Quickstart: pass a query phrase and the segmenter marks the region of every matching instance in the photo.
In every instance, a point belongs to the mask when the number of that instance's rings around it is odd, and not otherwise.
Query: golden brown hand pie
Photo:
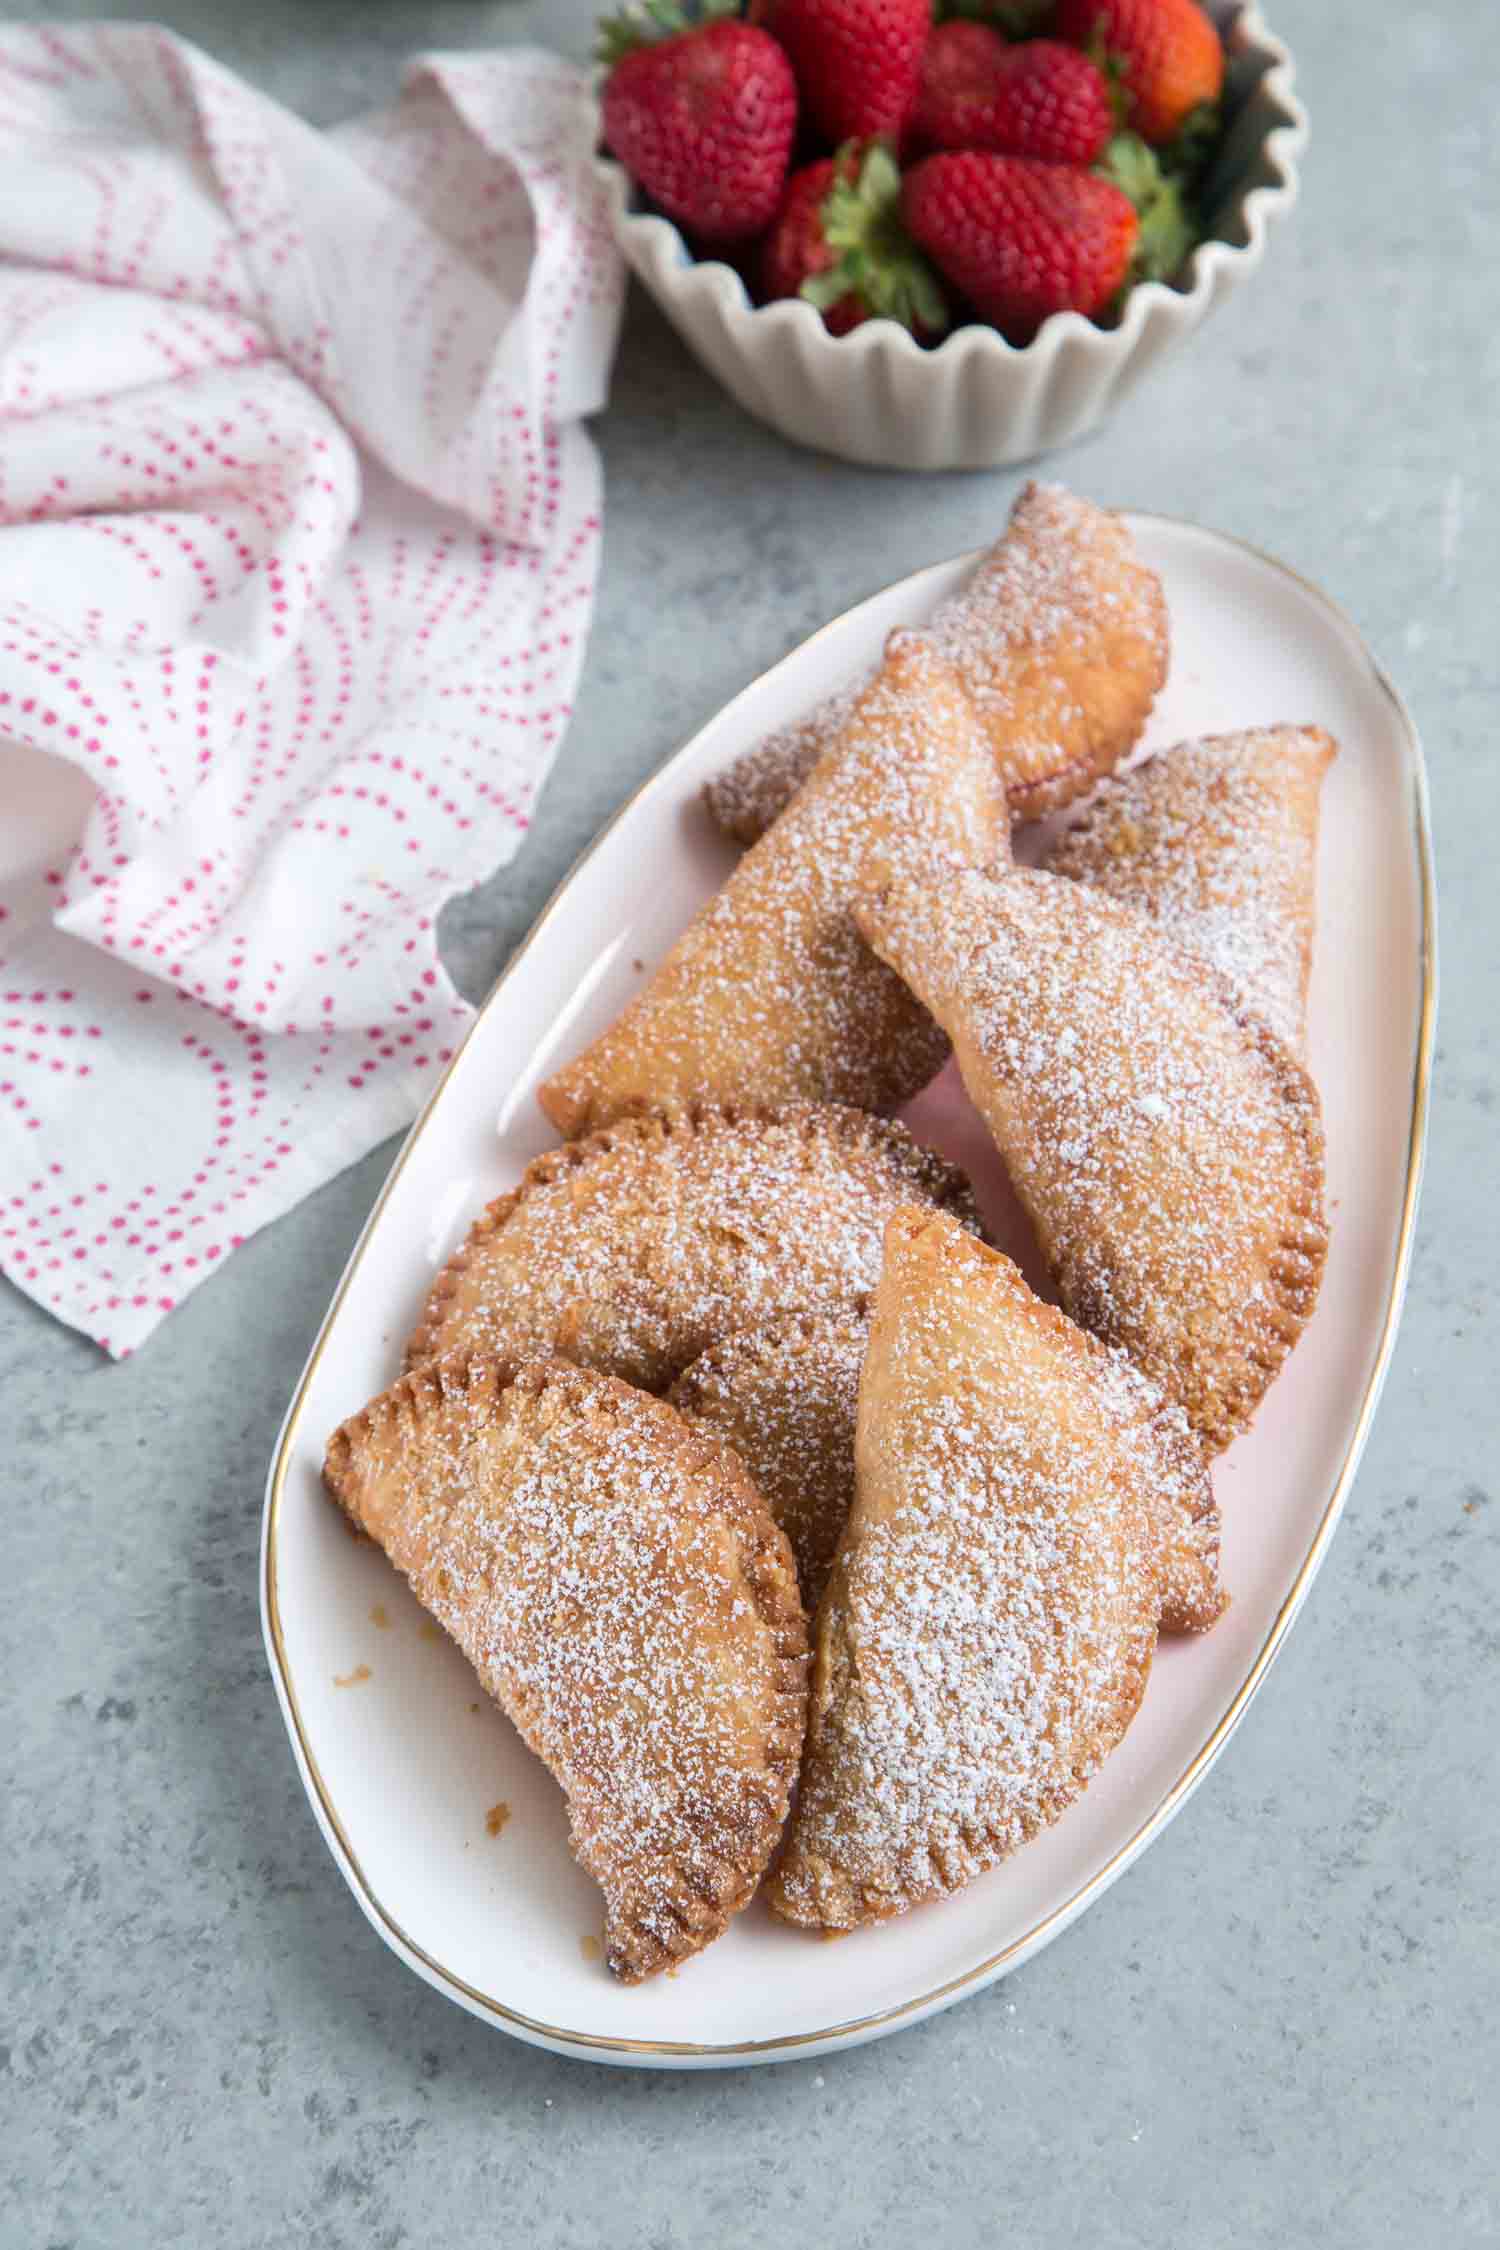
[[[945,1058],[945,1041],[897,978],[870,953],[852,922],[849,903],[863,885],[988,859],[1007,848],[1004,807],[971,706],[950,667],[918,635],[893,635],[884,666],[790,813],[743,861],[692,922],[641,993],[593,1044],[540,1088],[541,1105],[558,1129],[571,1136],[605,1123],[632,1100],[680,1097],[843,1100],[873,1110],[893,1108],[928,1081]]]
[[[786,1849],[767,1891],[774,1910],[791,1921],[838,1930],[881,1918],[958,1889],[1048,1825],[1072,1802],[1127,1728],[1145,1690],[1156,1639],[1159,1586],[1141,1467],[1100,1398],[1097,1356],[1062,1313],[1036,1300],[1011,1262],[940,1219],[915,1212],[892,1221],[860,1390],[854,1503],[816,1621],[807,1743]]]
[[[669,1395],[688,1420],[735,1447],[793,1546],[805,1608],[816,1610],[854,1496],[856,1411],[870,1316],[862,1304],[819,1314],[793,1314],[722,1339],[686,1370]],[[1120,1442],[1140,1461],[1162,1588],[1161,1631],[1196,1632],[1211,1628],[1226,1606],[1219,1576],[1220,1521],[1206,1462],[1180,1407],[1171,1404],[1119,1351],[1078,1330],[1079,1345],[1095,1356],[1100,1409],[1115,1420]]]
[[[515,1189],[492,1203],[436,1279],[420,1326],[408,1346],[409,1365],[462,1348],[504,1357],[561,1356],[661,1391],[716,1339],[785,1311],[807,1311],[873,1286],[879,1270],[884,1221],[903,1202],[931,1202],[977,1226],[970,1190],[963,1176],[897,1126],[845,1107],[692,1104],[659,1106],[536,1159]]]
[[[1071,802],[1129,752],[1167,675],[1168,620],[1158,579],[1138,558],[1121,519],[1057,487],[1028,484],[1017,501],[1007,531],[961,590],[940,605],[928,629],[974,698],[1014,820],[1033,818]],[[772,735],[707,786],[705,796],[715,820],[736,842],[756,843],[800,786],[847,721],[857,688],[835,694],[801,721]]]
[[[1220,1576],[1221,1519],[1205,1454],[1181,1406],[1168,1401],[1122,1350],[1076,1327],[1074,1331],[1094,1356],[1099,1404],[1115,1426],[1119,1443],[1137,1464],[1143,1482],[1161,1589],[1160,1632],[1174,1634],[1207,1632],[1229,1606]]]
[[[712,1346],[681,1375],[669,1396],[690,1423],[734,1446],[792,1545],[805,1606],[811,1613],[821,1596],[853,1494],[855,1414],[869,1318],[862,1302],[823,1313],[789,1313],[755,1329],[740,1330]]]
[[[997,879],[967,871],[933,884],[903,884],[861,908],[861,925],[884,958],[899,968],[950,1034],[966,1088],[987,1123],[1036,1230],[1062,1304],[1079,1323],[1123,1349],[1184,1411],[1210,1452],[1225,1446],[1246,1423],[1312,1312],[1326,1256],[1321,1112],[1313,1082],[1267,1025],[1242,1010],[1217,973],[1164,937],[1141,912],[1050,873],[1014,870]]]
[[[806,1635],[789,1547],[734,1454],[686,1426],[670,1407],[610,1378],[561,1364],[530,1363],[512,1374],[491,1362],[457,1358],[405,1376],[332,1436],[324,1472],[329,1491],[360,1529],[376,1540],[475,1667],[483,1684],[560,1782],[569,1803],[574,1854],[605,1892],[607,1964],[631,1983],[705,1947],[752,1895],[779,1837],[799,1756],[805,1711]]]
[[[1261,1015],[1300,1056],[1305,1045],[1306,998],[1313,940],[1319,799],[1324,772],[1337,752],[1333,738],[1318,728],[1280,726],[1183,742],[1102,783],[1077,822],[1054,843],[1045,865],[1144,910],[1172,938],[1222,972],[1250,1010]]]

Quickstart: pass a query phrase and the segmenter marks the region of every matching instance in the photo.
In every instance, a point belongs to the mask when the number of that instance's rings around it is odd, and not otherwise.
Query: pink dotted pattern
[[[120,1356],[249,1235],[411,1117],[471,1020],[436,953],[438,908],[512,856],[567,723],[592,606],[601,532],[599,462],[581,420],[604,404],[622,280],[592,168],[593,107],[578,72],[535,50],[419,60],[389,112],[318,134],[184,43],[148,26],[102,26],[0,33],[0,1266],[23,1290]]]

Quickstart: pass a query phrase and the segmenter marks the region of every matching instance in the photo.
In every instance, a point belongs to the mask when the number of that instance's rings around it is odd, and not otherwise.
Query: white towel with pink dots
[[[530,49],[418,60],[390,110],[320,134],[183,42],[149,26],[0,30],[0,1267],[38,1302],[118,1356],[132,1348],[245,1238],[412,1117],[471,1020],[436,951],[437,910],[514,854],[568,718],[592,606],[600,540],[600,466],[581,418],[603,405],[619,316],[621,273],[590,162],[594,117],[580,73]]]

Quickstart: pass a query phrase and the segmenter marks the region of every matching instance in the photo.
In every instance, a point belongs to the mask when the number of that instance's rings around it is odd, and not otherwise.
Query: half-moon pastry
[[[407,1375],[333,1434],[324,1471],[329,1492],[361,1530],[377,1541],[474,1666],[483,1684],[559,1781],[568,1800],[574,1854],[604,1890],[608,1967],[631,1983],[696,1952],[717,1937],[754,1892],[779,1837],[799,1756],[805,1707],[806,1636],[790,1550],[734,1453],[689,1428],[670,1407],[610,1378],[565,1365],[533,1363],[514,1371],[462,1357]]]
[[[793,1546],[805,1608],[815,1612],[854,1496],[856,1419],[861,1371],[869,1334],[869,1308],[864,1304],[814,1314],[787,1314],[759,1328],[730,1333],[691,1364],[668,1395],[690,1421],[734,1446]],[[1078,1330],[1079,1342],[1095,1357],[1100,1409],[1114,1420],[1121,1440],[1140,1463],[1161,1583],[1161,1631],[1200,1632],[1214,1625],[1226,1605],[1219,1574],[1220,1519],[1206,1462],[1180,1406],[1170,1405],[1121,1352]]]
[[[491,1203],[438,1276],[406,1355],[410,1365],[462,1349],[511,1359],[560,1356],[661,1392],[716,1339],[784,1312],[812,1310],[872,1287],[879,1272],[885,1221],[902,1203],[927,1202],[977,1225],[971,1193],[962,1175],[896,1125],[848,1108],[805,1104],[787,1106],[663,1104],[535,1159],[516,1188]]]
[[[850,902],[864,886],[986,860],[1008,847],[1004,805],[972,707],[951,668],[920,635],[892,635],[885,664],[787,817],[750,852],[690,924],[642,991],[599,1038],[540,1087],[539,1100],[554,1126],[570,1137],[600,1125],[636,1099],[684,1098],[846,1101],[871,1110],[893,1109],[933,1077],[947,1053],[943,1037],[900,982],[868,949],[851,919]]]
[[[875,675],[866,670],[823,699],[805,716],[771,732],[703,786],[703,799],[714,822],[730,841],[748,849],[759,841],[796,794],[845,727],[862,690]]]
[[[1169,644],[1166,610],[1159,582],[1138,557],[1121,519],[1060,488],[1032,483],[1022,490],[1005,533],[962,589],[939,606],[927,631],[958,671],[978,710],[1014,820],[1031,819],[1069,803],[1124,757],[1137,739],[1166,676]],[[748,846],[762,836],[842,729],[859,688],[857,683],[827,699],[803,720],[778,731],[708,784],[704,794],[714,819],[732,839]]]
[[[1120,1349],[1077,1327],[1076,1332],[1094,1357],[1100,1406],[1114,1423],[1122,1447],[1132,1456],[1142,1477],[1161,1587],[1160,1629],[1164,1634],[1199,1633],[1209,1630],[1226,1610],[1229,1598],[1220,1578],[1221,1519],[1205,1452],[1180,1405],[1169,1401]]]
[[[853,1495],[855,1414],[868,1332],[868,1313],[862,1303],[825,1312],[784,1314],[762,1326],[729,1334],[695,1360],[673,1387],[669,1398],[692,1424],[734,1446],[792,1545],[805,1606],[811,1614],[821,1595]]]
[[[1261,1015],[1299,1055],[1305,1046],[1306,999],[1315,919],[1315,872],[1321,783],[1338,745],[1319,728],[1280,726],[1183,742],[1101,783],[1074,825],[1055,841],[1045,863],[1052,871],[1088,884],[1145,911],[1168,935],[1222,973],[1248,1008]]]
[[[1143,1697],[1154,1652],[1160,1591],[1140,1467],[1099,1399],[1096,1356],[1065,1316],[1034,1297],[1011,1262],[940,1219],[916,1212],[892,1221],[860,1391],[854,1503],[814,1627],[814,1667],[801,1780],[784,1853],[767,1891],[774,1911],[792,1921],[836,1930],[879,1919],[956,1890],[1045,1828],[1072,1802],[1125,1732]]]
[[[1316,1088],[1286,1046],[1208,967],[1168,939],[1139,911],[1048,872],[1014,870],[995,878],[967,870],[932,884],[904,883],[860,907],[861,928],[948,1030],[969,1096],[984,1116],[1047,1258],[1061,1304],[1082,1325],[1119,1347],[1185,1412],[1204,1445],[1217,1452],[1244,1427],[1312,1312],[1325,1260],[1323,1131]]]

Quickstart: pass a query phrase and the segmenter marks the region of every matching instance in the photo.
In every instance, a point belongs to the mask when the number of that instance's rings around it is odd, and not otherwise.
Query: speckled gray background
[[[549,2059],[482,2028],[414,1980],[366,1927],[328,1857],[296,1780],[260,1650],[255,1571],[263,1472],[289,1389],[392,1150],[377,1153],[249,1245],[130,1362],[117,1368],[0,1285],[0,1482],[5,1487],[3,2024],[0,2043],[0,2243],[42,2250],[181,2244],[392,2250],[397,2245],[887,2246],[925,2235],[952,2245],[1358,2250],[1500,2243],[1495,2084],[1500,2073],[1500,1821],[1495,1754],[1500,1604],[1494,1482],[1496,1205],[1492,1023],[1496,950],[1497,220],[1493,10],[1469,0],[1371,0],[1358,10],[1276,0],[1316,122],[1302,206],[1257,283],[1060,472],[1097,498],[1190,514],[1279,552],[1346,602],[1413,703],[1431,758],[1446,954],[1434,1129],[1410,1301],[1383,1408],[1343,1528],[1288,1650],[1214,1777],[1164,1839],[1068,1936],[1013,1979],[898,2039],[818,2063],[700,2077],[626,2074]],[[479,996],[572,856],[624,794],[730,693],[824,618],[902,571],[980,540],[1007,508],[1014,477],[906,480],[802,457],[741,418],[637,299],[604,420],[608,535],[602,594],[577,719],[522,860],[450,916],[446,936],[466,989]],[[400,0],[176,0],[166,19],[319,121],[385,98],[407,50],[540,37],[583,54],[589,2],[424,6]]]

